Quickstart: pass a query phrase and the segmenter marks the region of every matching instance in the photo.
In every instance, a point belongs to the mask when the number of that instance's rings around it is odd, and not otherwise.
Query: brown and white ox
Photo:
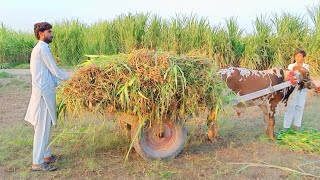
[[[290,80],[290,71],[287,69],[273,69],[261,71],[235,67],[231,67],[226,69],[221,69],[219,72],[222,78],[226,83],[229,88],[235,93],[241,96],[261,90],[284,82]],[[236,110],[239,116],[240,113],[244,108],[252,106],[259,106],[263,113],[264,119],[264,130],[265,134],[269,135],[271,140],[275,140],[274,132],[275,118],[276,108],[281,101],[286,106],[290,96],[294,90],[301,90],[302,88],[306,88],[310,89],[315,87],[310,78],[309,73],[305,68],[296,66],[293,70],[294,74],[298,76],[297,84],[275,92],[270,94],[265,95],[248,101],[239,103],[235,107]],[[218,133],[218,129],[215,125],[215,115],[213,109],[209,114],[208,119],[208,123],[209,129],[208,134],[209,140],[213,140]]]

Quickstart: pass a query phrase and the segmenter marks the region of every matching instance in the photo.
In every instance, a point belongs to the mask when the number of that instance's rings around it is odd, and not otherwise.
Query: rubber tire
[[[132,127],[131,135],[131,139],[134,140],[133,145],[133,146],[135,150],[140,156],[146,160],[159,160],[171,159],[175,158],[178,154],[180,154],[185,145],[187,138],[187,132],[185,127],[184,124],[175,123],[171,123],[171,127],[173,125],[175,137],[170,139],[169,147],[166,147],[160,150],[155,150],[150,146],[146,143],[146,133],[148,130],[146,127],[147,125],[142,126],[141,130],[137,137],[136,136],[139,131],[139,125],[136,125]]]

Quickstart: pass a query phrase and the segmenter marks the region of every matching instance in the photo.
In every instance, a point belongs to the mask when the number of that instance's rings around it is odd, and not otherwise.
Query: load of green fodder
[[[123,54],[108,56],[89,56],[93,59],[87,61],[81,65],[80,69],[63,85],[60,92],[64,100],[65,106],[68,114],[81,116],[84,111],[109,113],[118,112],[123,112],[157,121],[167,118],[176,119],[197,113],[201,113],[205,107],[215,107],[223,101],[222,93],[226,87],[217,72],[217,67],[212,60],[197,56],[178,56],[171,53],[158,52],[143,50],[137,50],[127,55]]]
[[[308,129],[302,129],[298,131],[294,131],[293,129],[289,129],[288,131],[276,133],[276,137],[280,145],[295,151],[304,151],[304,152],[320,154],[320,132],[316,130]]]

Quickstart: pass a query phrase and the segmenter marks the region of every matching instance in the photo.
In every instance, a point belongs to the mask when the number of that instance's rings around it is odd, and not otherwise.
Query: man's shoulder
[[[38,55],[36,54],[40,55],[42,52],[46,52],[50,51],[49,47],[42,43],[40,43],[38,42],[34,47],[32,51],[32,55]]]
[[[293,68],[295,65],[295,63],[292,63],[288,65],[288,69]]]
[[[38,42],[33,48],[32,52],[36,52],[40,50],[41,48]]]
[[[39,51],[44,49],[47,50],[49,49],[49,46],[43,43],[38,42],[34,48],[32,49],[36,50],[40,50]]]

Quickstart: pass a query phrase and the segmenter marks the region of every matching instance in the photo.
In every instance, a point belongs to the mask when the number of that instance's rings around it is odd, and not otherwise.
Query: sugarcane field
[[[58,0],[50,6],[47,2],[20,2],[13,0],[0,2],[0,180],[15,179],[308,179],[320,179],[320,0],[306,1],[291,0],[258,2],[252,0],[216,2],[171,1],[155,2],[121,0],[107,3],[99,0],[74,4]]]

